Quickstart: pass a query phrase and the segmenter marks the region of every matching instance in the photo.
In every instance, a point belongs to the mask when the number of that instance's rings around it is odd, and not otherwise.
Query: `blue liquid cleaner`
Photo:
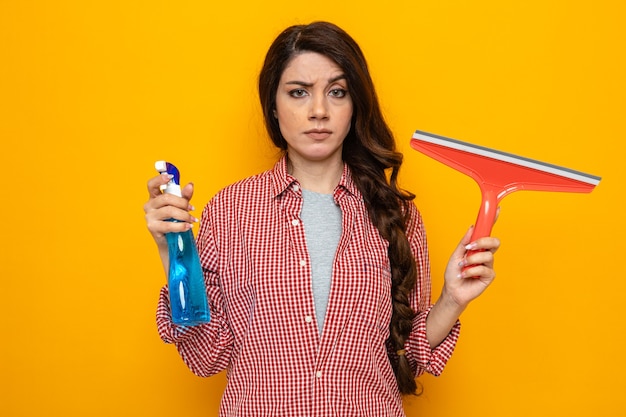
[[[177,325],[192,326],[210,322],[210,311],[208,305],[204,278],[192,230],[184,232],[172,232],[166,234],[169,257],[168,284],[172,322]],[[156,161],[155,168],[162,174],[168,173],[172,176],[169,183],[165,185],[163,192],[181,196],[180,179],[179,171],[173,164],[163,161]]]
[[[206,289],[193,234],[190,230],[186,232],[166,234],[169,254],[169,269],[168,280],[172,321],[178,325],[187,325],[191,326],[210,322],[210,314],[206,294]]]

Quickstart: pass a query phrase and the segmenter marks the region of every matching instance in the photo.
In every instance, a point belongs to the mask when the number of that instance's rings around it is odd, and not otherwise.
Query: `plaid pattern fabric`
[[[334,199],[341,209],[343,229],[334,264],[329,302],[321,337],[317,328],[311,284],[311,270],[300,213],[302,204],[301,190],[296,179],[287,173],[286,158],[282,158],[273,169],[231,185],[217,194],[205,208],[197,241],[206,281],[212,319],[210,323],[194,327],[179,327],[170,322],[167,286],[162,289],[157,312],[158,331],[165,342],[174,343],[187,366],[198,376],[209,376],[227,368],[228,380],[220,411],[222,416],[404,416],[401,399],[387,353],[386,343],[391,315],[391,277],[386,242],[371,223],[361,195],[351,178],[350,170],[345,168],[341,181],[334,193]],[[414,321],[414,330],[406,346],[407,356],[417,375],[426,371],[439,376],[453,351],[460,330],[458,322],[448,336],[436,349],[431,350],[426,338],[425,323],[430,306],[430,284],[427,246],[421,218],[416,208],[411,204],[412,216],[407,232],[418,265],[419,281],[410,301],[418,313]]]

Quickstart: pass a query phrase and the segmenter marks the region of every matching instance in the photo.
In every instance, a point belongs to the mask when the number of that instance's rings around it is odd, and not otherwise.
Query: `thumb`
[[[186,200],[191,200],[194,191],[194,187],[193,183],[190,182],[182,188],[181,193],[182,197],[188,199]]]

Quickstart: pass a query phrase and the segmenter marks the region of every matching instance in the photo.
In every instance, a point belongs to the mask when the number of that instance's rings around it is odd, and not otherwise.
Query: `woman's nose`
[[[317,95],[312,98],[310,111],[309,118],[312,119],[324,119],[328,118],[328,109],[326,101],[324,95]]]

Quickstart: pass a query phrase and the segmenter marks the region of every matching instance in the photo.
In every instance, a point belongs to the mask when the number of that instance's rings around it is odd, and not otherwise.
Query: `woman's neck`
[[[294,160],[288,159],[288,167],[289,173],[298,180],[302,188],[311,191],[319,193],[329,194],[333,193],[341,178],[343,171],[343,161],[340,159],[329,161],[315,162]]]

